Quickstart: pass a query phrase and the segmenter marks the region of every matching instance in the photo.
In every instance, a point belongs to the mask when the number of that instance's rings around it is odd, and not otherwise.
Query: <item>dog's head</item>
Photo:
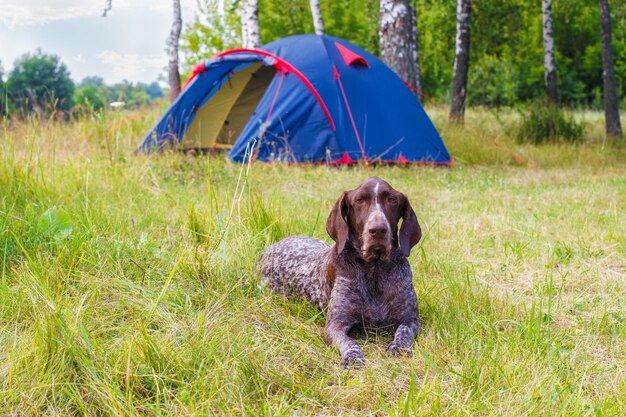
[[[409,256],[411,248],[418,243],[421,237],[421,230],[415,214],[406,196],[392,188],[387,182],[377,177],[371,177],[353,190],[343,192],[332,209],[327,221],[327,232],[336,243],[337,252],[341,253],[347,243],[355,248],[367,262],[378,260],[389,261],[392,250],[399,246],[405,256]],[[398,234],[398,224],[401,218],[403,220]]]

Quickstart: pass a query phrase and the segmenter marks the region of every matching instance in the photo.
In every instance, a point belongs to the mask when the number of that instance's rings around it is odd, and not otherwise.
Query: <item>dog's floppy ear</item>
[[[414,211],[405,195],[404,208],[402,216],[403,220],[401,227],[400,226],[399,239],[400,247],[403,253],[407,258],[410,254],[411,248],[417,244],[422,237],[421,229]]]
[[[329,235],[337,244],[337,252],[340,254],[343,250],[348,237],[349,229],[347,222],[347,193],[345,190],[335,204],[328,217],[326,224],[326,228]]]

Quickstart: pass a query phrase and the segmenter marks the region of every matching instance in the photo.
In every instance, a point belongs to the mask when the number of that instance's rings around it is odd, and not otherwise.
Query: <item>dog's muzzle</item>
[[[388,262],[390,259],[390,248],[383,244],[374,244],[363,250],[362,255],[364,259],[368,262],[375,261],[381,261]]]

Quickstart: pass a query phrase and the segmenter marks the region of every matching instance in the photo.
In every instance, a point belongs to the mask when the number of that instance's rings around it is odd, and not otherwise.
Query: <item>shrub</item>
[[[106,98],[101,90],[92,85],[87,85],[76,90],[73,96],[73,100],[75,104],[75,110],[80,114],[87,114],[103,110],[106,105]]]
[[[16,61],[5,86],[8,93],[8,98],[20,113],[24,115],[33,112],[46,116],[60,111],[64,112],[69,110],[73,104],[72,98],[75,87],[68,70],[57,55],[45,54],[40,49],[34,54],[25,54]]]
[[[584,126],[582,122],[576,122],[571,115],[567,115],[563,110],[554,105],[539,102],[535,102],[524,109],[520,110],[522,118],[516,137],[517,141],[521,143],[525,143],[540,144],[546,142],[555,142],[559,140],[564,140],[571,143],[578,143],[582,142],[584,131]]]

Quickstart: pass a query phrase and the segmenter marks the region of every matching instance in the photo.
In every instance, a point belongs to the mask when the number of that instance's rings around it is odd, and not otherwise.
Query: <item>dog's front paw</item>
[[[388,346],[387,351],[388,354],[395,356],[411,356],[412,354],[412,348],[408,347],[401,346],[393,342]]]
[[[364,355],[360,349],[350,349],[342,356],[341,365],[345,368],[359,368],[364,366],[366,362]]]

